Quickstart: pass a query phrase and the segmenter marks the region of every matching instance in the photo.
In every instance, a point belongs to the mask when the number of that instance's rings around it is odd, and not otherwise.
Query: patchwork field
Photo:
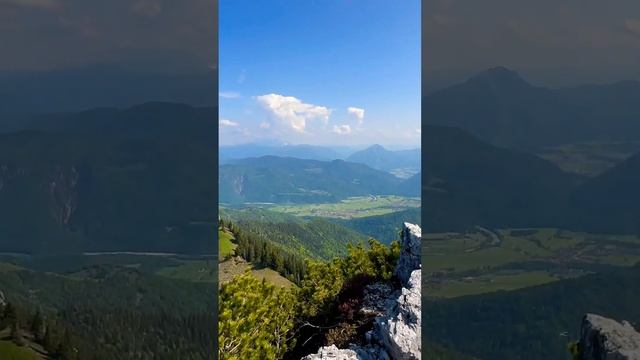
[[[539,156],[554,163],[563,170],[569,172],[587,176],[596,176],[604,172],[640,150],[640,142],[595,142],[593,143],[587,143],[569,144],[545,149],[539,153]]]
[[[395,196],[391,195],[385,196],[352,197],[341,201],[337,203],[277,205],[269,207],[270,210],[302,217],[322,217],[329,218],[350,219],[389,214],[394,212],[401,211],[413,208],[418,208],[422,205],[420,198]]]
[[[640,262],[640,238],[635,236],[601,235],[571,232],[557,229],[506,229],[494,231],[479,228],[476,232],[463,233],[425,234],[423,240],[423,285],[429,298],[450,298],[503,290],[505,291],[544,284],[562,279],[577,277],[604,268],[618,266],[632,266]]]

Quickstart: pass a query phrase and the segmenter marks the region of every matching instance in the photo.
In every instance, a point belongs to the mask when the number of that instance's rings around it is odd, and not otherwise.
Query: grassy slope
[[[17,345],[10,341],[0,340],[0,359],[5,360],[41,360],[46,358],[41,356],[35,351],[28,347],[21,347]]]
[[[219,258],[224,259],[231,255],[233,255],[236,247],[236,244],[233,243],[234,238],[233,234],[228,231],[224,229],[218,228],[219,252]]]
[[[259,279],[266,279],[266,281],[276,285],[288,287],[294,285],[293,283],[275,271],[269,268],[256,268],[250,263],[239,257],[234,257],[219,263],[219,283],[221,284],[231,280],[236,276],[241,274],[249,269],[255,277]]]
[[[250,270],[255,277],[260,279],[264,279],[268,282],[280,286],[288,287],[293,285],[293,283],[272,269],[268,268],[257,268],[252,264],[246,261],[241,256],[233,256],[237,246],[234,242],[235,239],[232,233],[227,229],[219,228],[220,255],[219,256],[220,260],[217,267],[217,272],[207,272],[210,274],[207,278],[220,284],[229,281],[234,277],[248,270]],[[194,278],[194,268],[195,264],[189,263],[174,269],[170,274],[168,270],[162,272],[165,275],[171,275],[179,277]]]

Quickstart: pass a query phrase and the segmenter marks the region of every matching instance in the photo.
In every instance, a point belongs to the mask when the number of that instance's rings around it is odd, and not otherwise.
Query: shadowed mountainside
[[[41,116],[34,125],[37,130],[0,134],[0,215],[3,220],[0,226],[0,245],[4,251],[23,252],[127,251],[214,252],[210,243],[215,230],[215,205],[209,201],[215,197],[215,130],[216,108],[199,108],[167,103],[149,103],[124,110],[100,109],[78,113]]]

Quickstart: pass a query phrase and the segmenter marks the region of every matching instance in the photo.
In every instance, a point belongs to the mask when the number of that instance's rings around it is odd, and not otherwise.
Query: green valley
[[[396,212],[411,209],[420,208],[421,205],[420,198],[395,196],[391,195],[372,195],[363,197],[351,197],[336,203],[304,204],[296,204],[274,205],[267,208],[270,210],[303,217],[318,217],[344,219],[351,219],[390,214]]]

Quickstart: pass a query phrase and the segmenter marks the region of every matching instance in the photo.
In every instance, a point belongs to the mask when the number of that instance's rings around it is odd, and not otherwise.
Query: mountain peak
[[[366,151],[387,151],[387,149],[383,147],[384,146],[378,144],[374,144],[366,149]]]
[[[469,80],[482,81],[488,81],[496,83],[505,84],[513,84],[530,86],[530,84],[520,76],[518,72],[515,71],[502,66],[498,66],[486,70],[474,76]]]

